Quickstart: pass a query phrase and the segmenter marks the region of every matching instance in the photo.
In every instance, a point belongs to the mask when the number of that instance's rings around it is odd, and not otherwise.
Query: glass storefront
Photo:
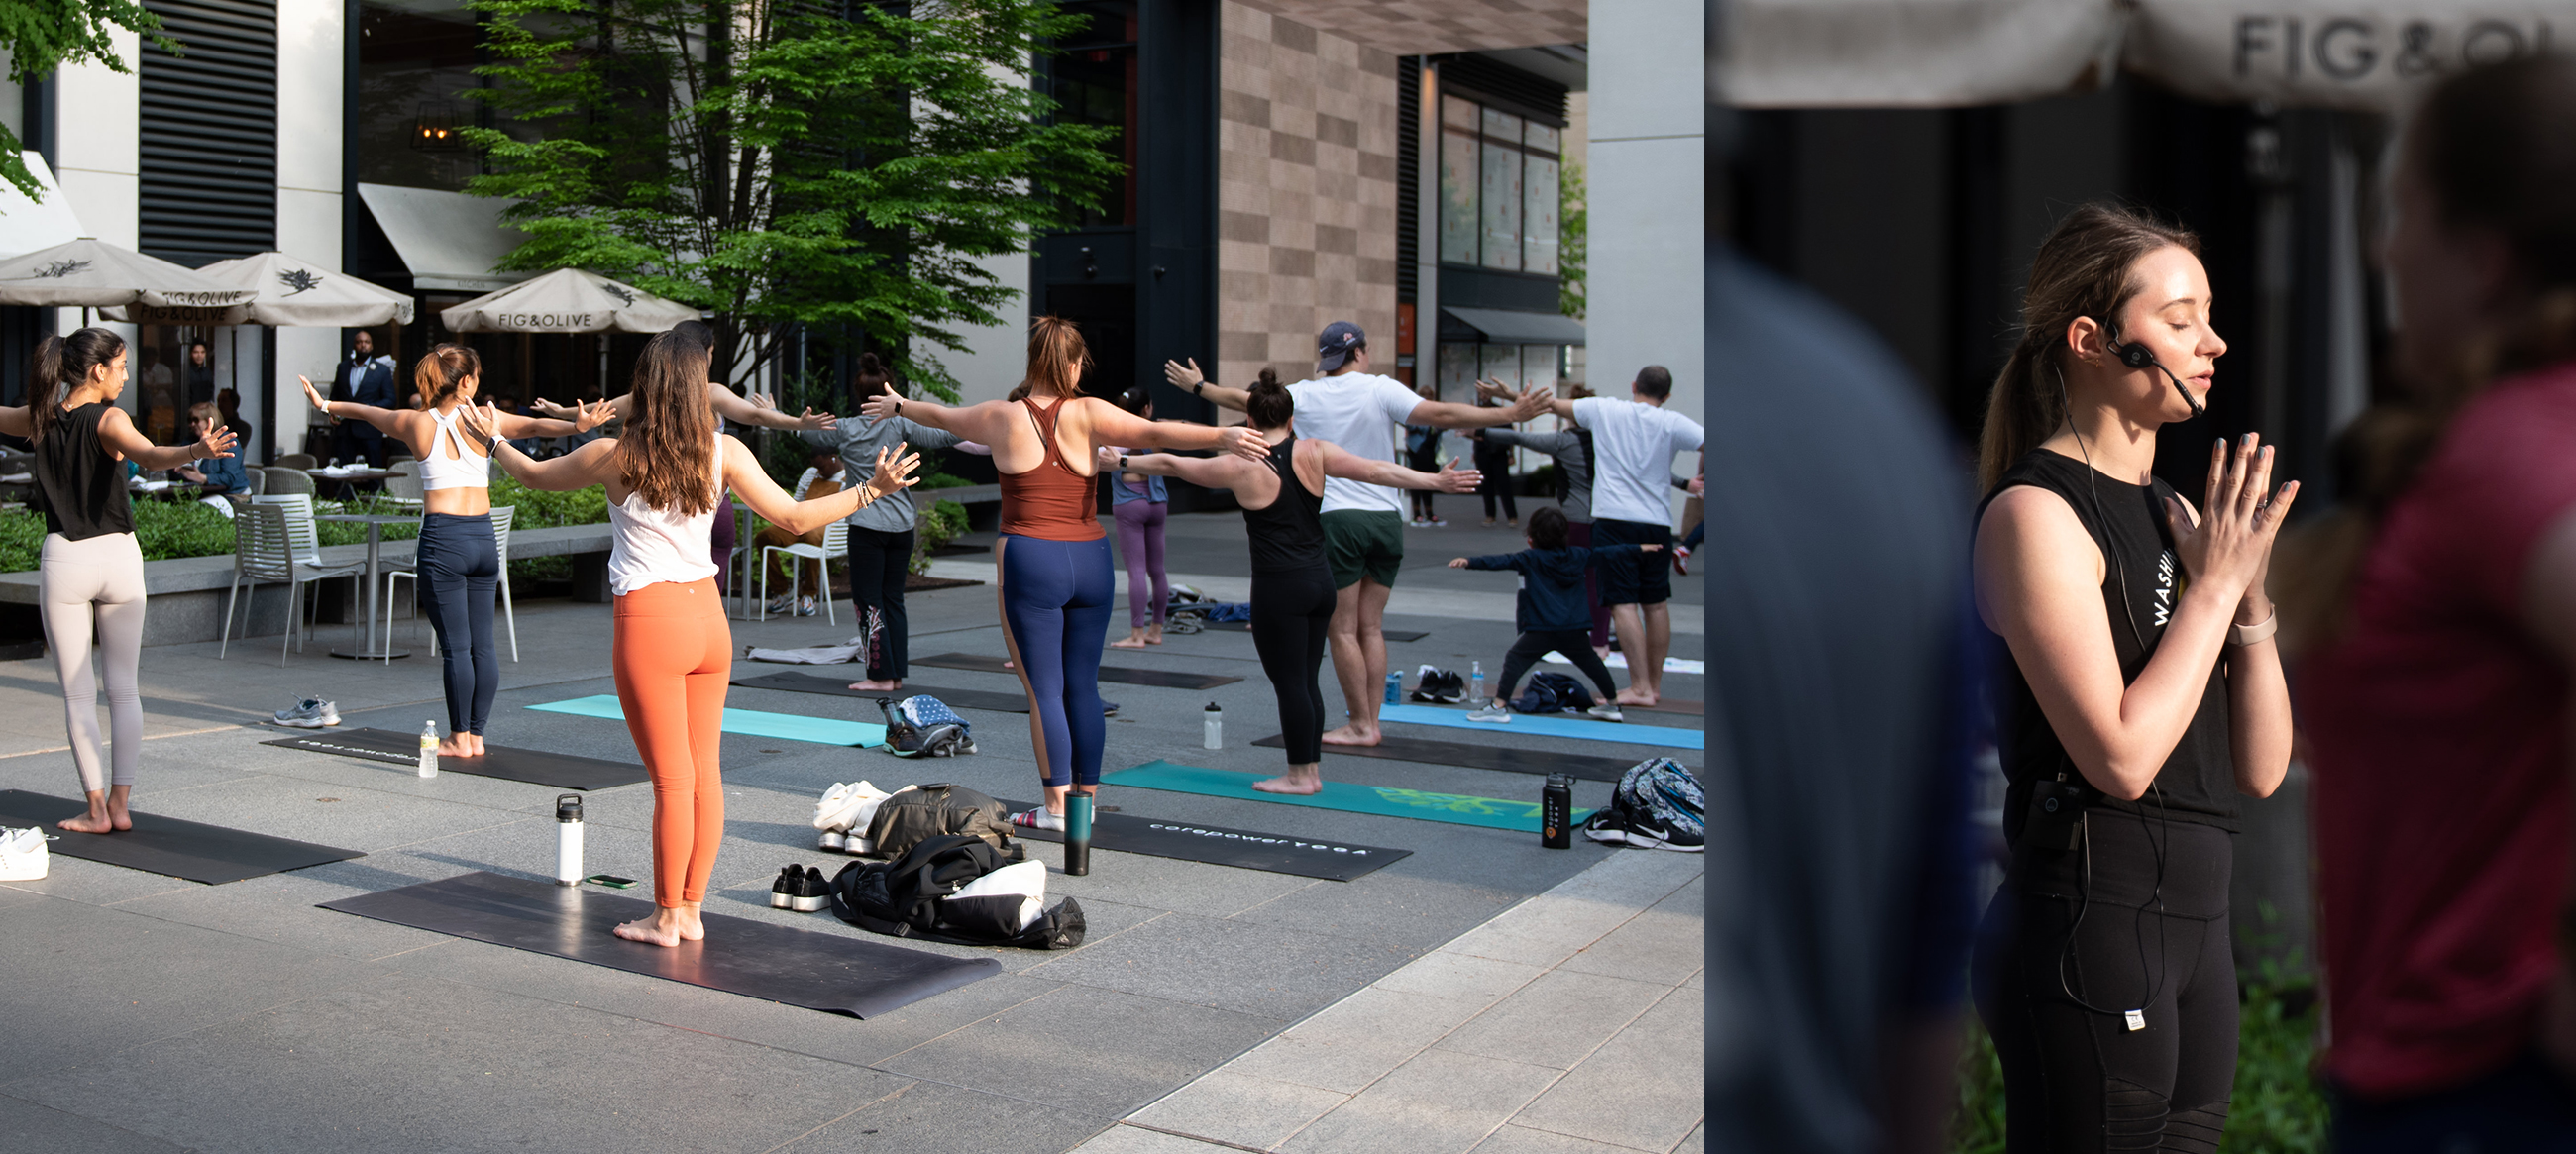
[[[1495,270],[1553,275],[1559,272],[1560,158],[1561,129],[1455,96],[1444,96],[1441,101],[1439,250],[1441,261]]]

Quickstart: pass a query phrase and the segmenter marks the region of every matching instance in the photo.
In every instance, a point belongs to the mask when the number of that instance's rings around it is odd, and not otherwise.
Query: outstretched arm
[[[1270,448],[1261,434],[1245,425],[1216,427],[1176,421],[1148,421],[1094,398],[1087,405],[1093,442],[1173,449],[1220,449],[1232,455],[1260,461]]]
[[[304,389],[311,404],[333,420],[358,419],[390,435],[402,436],[404,419],[413,413],[409,410],[394,410],[348,401],[328,401],[310,380],[300,375],[298,379]]]
[[[1248,401],[1248,390],[1205,383],[1204,376],[1192,357],[1185,366],[1178,362],[1167,360],[1164,369],[1167,381],[1226,410],[1245,411]]]
[[[574,407],[571,419],[539,418],[494,410],[490,413],[501,438],[508,439],[568,436],[586,432],[604,422],[612,415],[609,404],[583,402]]]
[[[576,448],[573,452],[541,461],[530,458],[505,439],[495,439],[492,432],[497,426],[498,410],[489,406],[464,406],[458,419],[466,433],[483,443],[492,460],[515,479],[531,488],[547,491],[571,491],[606,482],[614,469],[613,456],[618,440],[602,437]]]
[[[101,445],[148,470],[172,469],[201,459],[230,457],[237,438],[229,428],[218,426],[198,441],[176,446],[158,446],[134,428],[130,418],[123,410],[110,407],[99,423],[96,433]]]
[[[795,431],[828,429],[834,427],[837,418],[830,414],[818,413],[809,408],[800,416],[789,414],[771,405],[745,398],[724,385],[709,382],[709,399],[717,415],[735,423]]]
[[[1120,471],[1174,477],[1205,488],[1232,488],[1250,475],[1250,462],[1240,457],[1229,456],[1210,458],[1188,457],[1167,453],[1155,453],[1140,455],[1123,454],[1114,448],[1104,447],[1097,450],[1097,467],[1101,474]]]
[[[798,503],[774,482],[746,447],[730,436],[724,438],[725,481],[753,512],[786,531],[801,535],[845,518],[886,495],[917,484],[918,479],[909,475],[919,462],[918,454],[907,453],[905,444],[880,450],[869,483]]]
[[[925,428],[938,430],[987,443],[997,440],[1007,433],[1007,424],[1017,406],[1007,401],[990,401],[968,406],[947,406],[923,399],[902,397],[886,392],[870,397],[862,406],[862,414],[874,420],[901,417]]]
[[[0,433],[22,438],[32,437],[32,408],[27,406],[0,407]]]
[[[1474,492],[1481,483],[1481,474],[1473,469],[1459,469],[1455,460],[1448,462],[1438,474],[1428,473],[1352,453],[1330,442],[1318,442],[1323,454],[1326,475],[1407,490],[1427,490],[1458,494]]]
[[[1549,411],[1553,395],[1549,389],[1539,388],[1519,394],[1517,402],[1509,407],[1485,407],[1449,402],[1423,401],[1413,409],[1405,423],[1451,429],[1481,428],[1515,424],[1532,419]]]

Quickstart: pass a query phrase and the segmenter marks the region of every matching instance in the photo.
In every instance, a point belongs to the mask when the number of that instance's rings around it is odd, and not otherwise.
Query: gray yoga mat
[[[18,790],[0,791],[0,826],[34,826],[58,839],[49,843],[49,852],[209,884],[219,884],[366,856],[361,852],[135,811],[132,830],[107,834],[76,833],[55,828],[55,822],[87,812],[87,802]]]
[[[1029,710],[1024,694],[938,688],[909,684],[901,691],[863,691],[848,689],[848,679],[823,677],[803,673],[783,671],[737,679],[734,684],[746,687],[867,699],[890,698],[897,700],[917,695],[930,695],[953,708],[1024,714]]]
[[[1261,832],[1103,811],[1095,813],[1092,846],[1099,849],[1347,882],[1410,855],[1413,851]],[[1011,832],[1018,839],[1062,843],[1062,832],[1014,826]],[[1006,800],[1001,804],[1012,813],[1034,808],[1038,803]]]
[[[551,788],[589,791],[645,782],[649,777],[643,765],[494,745],[487,745],[485,755],[478,757],[440,757],[439,772],[455,772],[535,784]],[[350,730],[326,730],[263,741],[265,745],[335,754],[365,760],[408,766],[417,765],[419,735],[369,728]]]
[[[1193,690],[1204,690],[1240,681],[1243,677],[1193,673],[1178,671],[1103,665],[1099,671],[1099,681]],[[918,665],[1010,674],[1016,671],[1003,666],[1006,658],[966,653],[947,653],[925,658],[911,658],[911,664]]]

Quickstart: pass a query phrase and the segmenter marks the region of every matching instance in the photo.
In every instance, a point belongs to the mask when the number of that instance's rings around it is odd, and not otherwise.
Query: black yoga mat
[[[1099,849],[1347,882],[1408,856],[1414,851],[1235,829],[1204,824],[1143,817],[1116,812],[1095,813],[1092,846]],[[1063,833],[1014,825],[1013,836],[1029,840],[1062,843]],[[1017,812],[1036,807],[1034,802],[1003,801],[1006,811]]]
[[[1245,680],[1241,677],[1103,665],[1098,672],[1101,681],[1193,690],[1203,690]],[[1003,666],[1006,658],[964,653],[947,653],[925,658],[911,658],[911,664],[1009,674],[1016,672]]]
[[[708,937],[669,948],[616,938],[612,926],[653,915],[654,904],[587,886],[563,887],[548,881],[479,872],[323,903],[320,908],[762,999],[860,1018],[873,1017],[1002,971],[997,959],[949,957],[846,935],[797,929],[715,913],[702,914]]]
[[[1025,695],[975,690],[945,689],[911,685],[900,691],[857,691],[848,688],[848,680],[784,671],[737,679],[734,684],[747,687],[868,699],[889,698],[897,700],[916,695],[929,695],[954,708],[1023,714],[1029,712]]]
[[[1579,779],[1616,782],[1639,760],[1573,754],[1384,735],[1377,746],[1323,745],[1326,755],[1344,755],[1541,775],[1563,772]],[[1284,737],[1274,735],[1254,740],[1253,746],[1284,749]]]
[[[86,802],[17,790],[0,791],[0,826],[35,826],[60,839],[49,843],[50,852],[208,884],[218,884],[366,856],[357,851],[271,836],[135,811],[133,830],[103,835],[58,830],[54,822],[87,812]]]
[[[517,781],[554,788],[589,791],[645,782],[649,775],[642,765],[487,744],[483,757],[441,756],[438,770]],[[419,735],[364,728],[303,734],[266,741],[264,745],[306,750],[406,766],[417,765]]]
[[[1386,629],[1381,632],[1385,640],[1395,642],[1406,642],[1417,641],[1429,635],[1426,631]],[[1211,630],[1250,632],[1250,622],[1229,621],[1205,623],[1204,628]]]

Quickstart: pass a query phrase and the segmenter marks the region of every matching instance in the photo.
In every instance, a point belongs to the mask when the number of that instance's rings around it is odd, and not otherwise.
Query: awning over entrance
[[[532,274],[494,272],[501,259],[525,240],[525,234],[500,222],[499,213],[518,202],[436,190],[360,183],[358,194],[412,274],[415,290],[489,292],[524,281]]]
[[[1583,324],[1560,314],[1513,310],[1453,307],[1442,307],[1446,320],[1461,323],[1474,331],[1476,339],[1495,344],[1585,345],[1585,328]],[[1440,339],[1470,339],[1464,334],[1450,335],[1457,330],[1445,322],[1441,327]]]
[[[0,258],[12,257],[70,242],[83,236],[82,226],[41,154],[29,149],[21,154],[26,167],[44,190],[41,202],[32,200],[14,186],[0,181]]]
[[[1740,0],[1732,6],[1719,82],[1730,101],[1745,107],[1946,107],[2018,101],[2099,87],[2118,66],[2203,100],[2384,111],[2399,110],[2423,84],[2462,67],[2548,49],[2554,32],[2576,31],[2576,0],[2270,0],[2257,6],[2241,0]]]

